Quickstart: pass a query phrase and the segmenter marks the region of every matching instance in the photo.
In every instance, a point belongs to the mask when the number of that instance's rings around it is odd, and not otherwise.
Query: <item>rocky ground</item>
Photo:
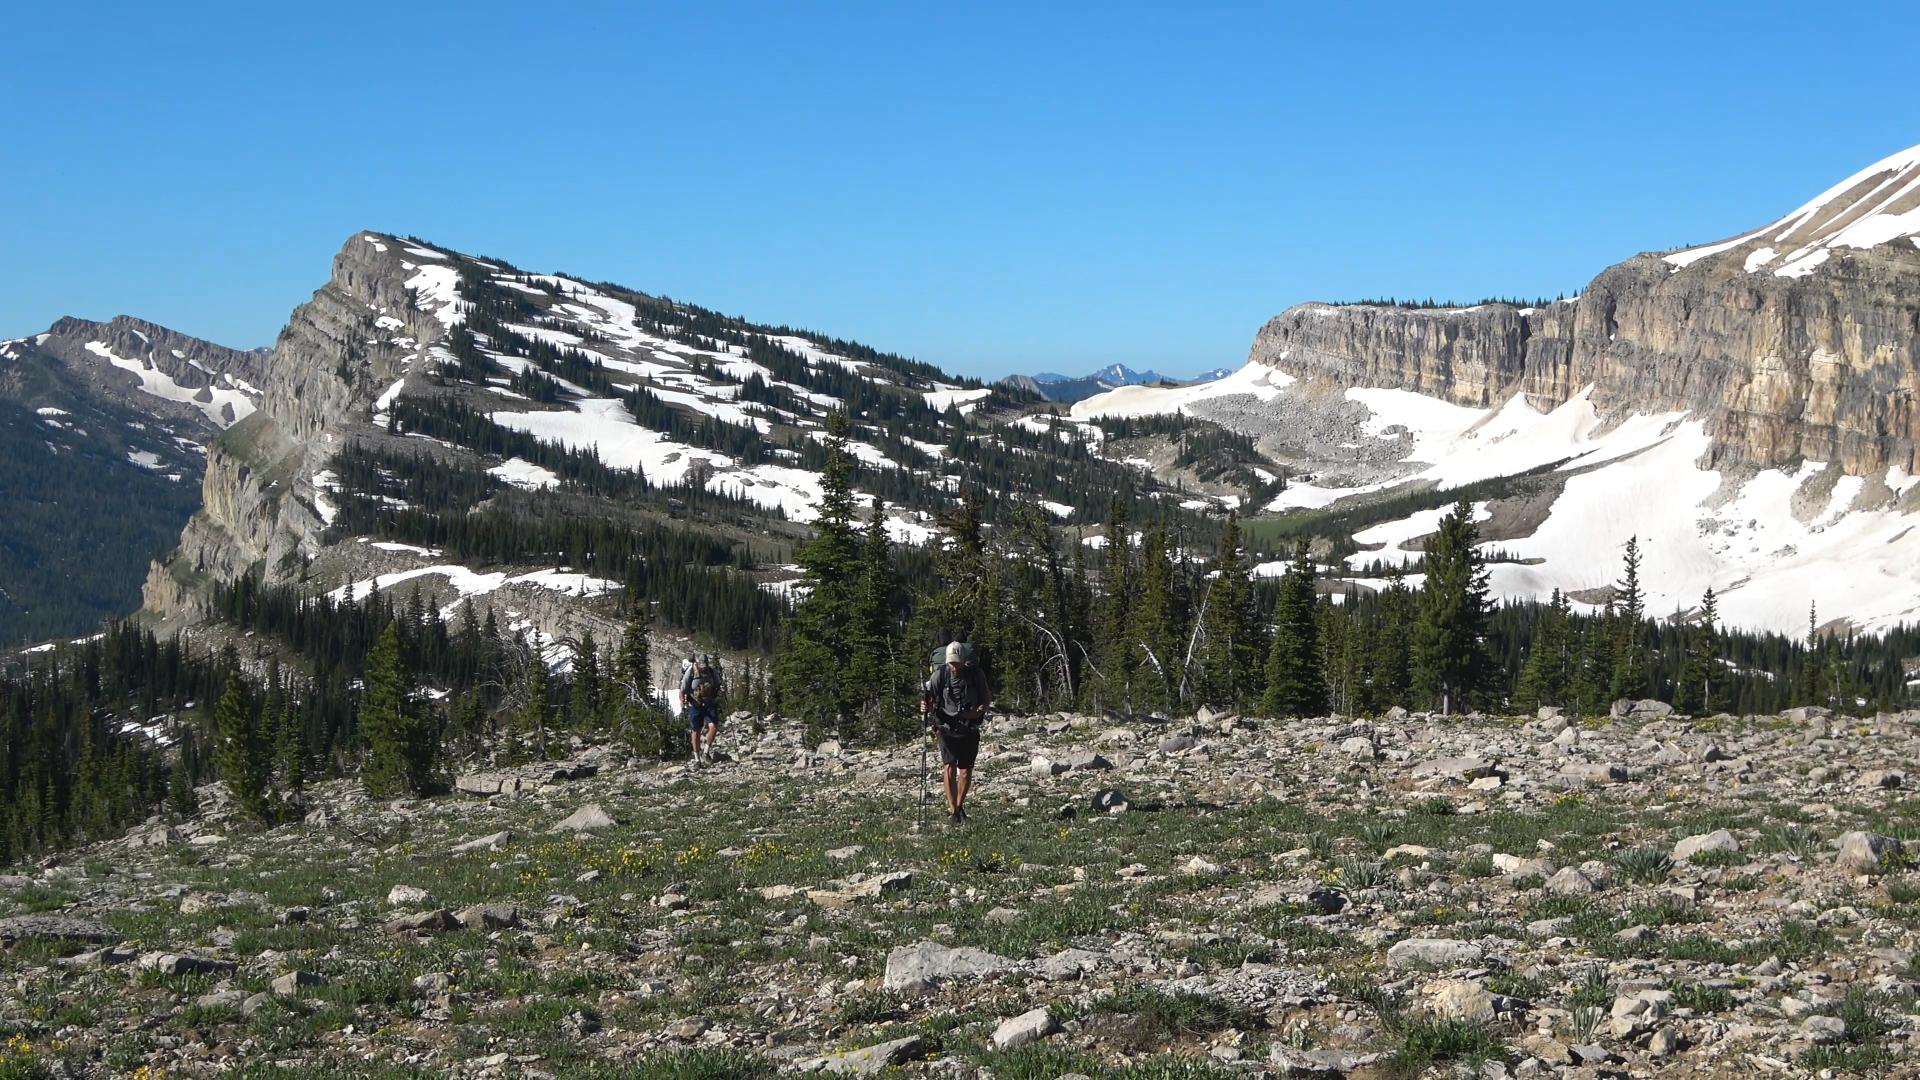
[[[632,760],[615,748],[579,745],[568,763],[462,778],[458,793],[426,801],[369,802],[347,781],[313,789],[308,820],[265,831],[245,827],[205,788],[203,814],[149,825],[3,878],[0,1024],[16,1035],[0,1053],[2,1075],[360,1075],[725,1077],[822,1070],[1015,1080],[1332,1075],[1633,1076],[1901,1071],[1920,1020],[1911,973],[1920,884],[1900,839],[1920,837],[1903,774],[1920,748],[1920,716],[1675,719],[1652,705],[1610,721],[1394,718],[1371,723],[1037,717],[997,720],[985,742],[971,823],[950,827],[932,806],[917,829],[920,750],[804,746],[796,728],[741,719],[722,738],[731,759],[707,769]]]

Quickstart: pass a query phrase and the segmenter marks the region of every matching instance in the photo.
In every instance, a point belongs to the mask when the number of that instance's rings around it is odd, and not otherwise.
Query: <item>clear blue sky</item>
[[[0,73],[0,337],[37,332],[58,316],[132,313],[237,347],[270,344],[290,309],[324,281],[330,255],[358,228],[408,233],[533,268],[607,279],[759,319],[823,329],[981,376],[1126,363],[1181,375],[1240,362],[1262,320],[1303,299],[1573,293],[1606,264],[1636,252],[1722,237],[1778,216],[1859,167],[1920,140],[1912,51],[1920,20],[1913,4],[1532,5],[702,4],[26,5],[12,10]]]

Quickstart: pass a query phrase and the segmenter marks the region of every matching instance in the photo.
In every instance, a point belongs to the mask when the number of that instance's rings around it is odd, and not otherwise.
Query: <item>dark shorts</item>
[[[941,759],[943,764],[969,770],[974,768],[980,744],[980,736],[977,731],[970,734],[956,734],[941,732],[938,737]]]
[[[710,725],[718,725],[717,703],[700,703],[690,698],[685,702],[689,731],[699,731]]]

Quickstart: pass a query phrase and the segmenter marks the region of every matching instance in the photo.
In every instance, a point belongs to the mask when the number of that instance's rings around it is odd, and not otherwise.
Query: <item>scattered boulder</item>
[[[503,830],[456,845],[449,849],[450,854],[461,854],[479,851],[498,851],[507,845],[513,838],[510,830]]]
[[[403,915],[388,920],[383,926],[388,933],[429,933],[461,929],[460,920],[449,910],[442,908],[419,913]]]
[[[578,832],[591,831],[613,827],[617,822],[597,803],[590,803],[581,807],[553,827],[553,832],[570,831]]]
[[[140,967],[168,977],[188,975],[233,972],[238,966],[235,961],[203,957],[187,954],[155,952],[143,955],[139,960]]]
[[[149,847],[162,847],[181,843],[183,838],[178,829],[166,824],[138,825],[127,833],[127,846],[136,848]]]
[[[1740,850],[1740,842],[1727,830],[1721,829],[1710,833],[1686,837],[1675,844],[1672,853],[1672,858],[1676,863],[1685,862],[1698,853],[1726,851],[1735,852]]]
[[[433,894],[424,889],[406,884],[396,884],[390,890],[387,896],[387,904],[394,907],[429,905],[438,903]]]
[[[1547,858],[1524,858],[1508,854],[1495,854],[1492,858],[1493,866],[1503,874],[1516,877],[1537,876],[1544,878],[1555,873],[1555,865]]]
[[[0,941],[10,942],[26,939],[40,939],[102,943],[118,942],[122,936],[111,927],[95,921],[54,915],[22,915],[0,919]]]
[[[920,1052],[924,1044],[921,1035],[912,1035],[863,1048],[831,1054],[802,1064],[800,1071],[862,1076],[878,1075],[885,1069],[904,1064]]]
[[[1101,771],[1113,769],[1113,763],[1095,751],[1079,751],[1067,755],[1063,760],[1063,764],[1071,771]]]
[[[1479,757],[1444,757],[1424,761],[1414,766],[1411,774],[1416,777],[1431,776],[1442,776],[1468,781],[1494,775],[1495,763]]]
[[[1069,948],[1039,961],[1036,965],[1036,970],[1044,979],[1057,982],[1074,980],[1093,974],[1106,959],[1102,954],[1087,950]]]
[[[991,1036],[994,1046],[1001,1050],[1010,1049],[1043,1039],[1058,1030],[1058,1025],[1044,1006],[1006,1020],[999,1024]]]
[[[1839,837],[1836,863],[1843,868],[1866,870],[1877,868],[1885,856],[1900,853],[1903,849],[1902,842],[1893,838],[1866,831],[1851,831]]]
[[[1442,968],[1477,963],[1484,957],[1484,951],[1480,946],[1468,942],[1450,939],[1410,938],[1396,943],[1387,950],[1387,959],[1390,967],[1400,968],[1424,966],[1434,968]]]
[[[1861,786],[1874,789],[1898,789],[1904,786],[1904,772],[1897,770],[1872,770],[1862,774],[1859,781]]]
[[[1802,1036],[1817,1045],[1830,1045],[1841,1041],[1846,1037],[1847,1029],[1845,1022],[1837,1016],[1814,1015],[1804,1018],[1799,1029]]]
[[[1432,999],[1432,1007],[1435,1014],[1443,1018],[1464,1020],[1479,1024],[1491,1023],[1496,1019],[1495,997],[1480,981],[1464,979],[1439,979],[1427,984],[1426,991]]]
[[[467,907],[458,912],[455,917],[463,928],[485,930],[510,929],[518,928],[521,924],[519,905],[512,903],[486,903]]]
[[[1188,733],[1181,733],[1167,736],[1159,740],[1157,747],[1162,753],[1173,753],[1192,749],[1198,745],[1198,740],[1192,735]]]
[[[933,984],[945,980],[980,977],[1009,969],[1015,963],[1004,957],[972,947],[950,948],[932,940],[923,940],[912,945],[897,947],[888,954],[883,981],[885,988],[899,990],[918,984]]]
[[[326,979],[317,973],[301,970],[296,970],[282,975],[274,979],[271,984],[272,992],[277,995],[288,996],[297,994],[301,988],[326,985]]]
[[[1097,813],[1116,813],[1123,812],[1129,808],[1130,804],[1126,796],[1117,789],[1101,789],[1092,796],[1089,804],[1091,810]]]
[[[1628,770],[1623,765],[1606,763],[1575,762],[1562,767],[1561,774],[1566,779],[1582,783],[1603,785],[1628,781]]]
[[[1642,720],[1660,719],[1669,715],[1674,711],[1670,704],[1653,699],[1632,700],[1628,699],[1619,699],[1612,703],[1610,710],[1610,718],[1617,720],[1625,719]]]

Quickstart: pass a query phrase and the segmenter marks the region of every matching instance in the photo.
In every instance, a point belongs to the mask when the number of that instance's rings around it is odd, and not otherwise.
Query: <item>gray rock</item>
[[[836,1074],[866,1076],[879,1074],[887,1068],[904,1064],[918,1054],[924,1045],[921,1036],[913,1035],[863,1048],[828,1055],[802,1065],[802,1071],[818,1071]]]
[[[1803,1020],[1799,1029],[1801,1034],[1817,1045],[1827,1045],[1839,1042],[1845,1038],[1847,1031],[1844,1021],[1834,1016],[1814,1015]]]
[[[390,890],[387,896],[388,906],[407,906],[430,905],[437,902],[435,897],[428,890],[407,884],[396,884]]]
[[[1605,1064],[1614,1060],[1616,1055],[1602,1046],[1588,1044],[1586,1045],[1576,1045],[1569,1047],[1569,1055],[1575,1063],[1582,1065],[1594,1065]]]
[[[326,985],[326,979],[319,974],[302,970],[297,970],[283,974],[272,981],[272,992],[277,995],[286,996],[297,994],[301,988]]]
[[[1058,1026],[1046,1007],[1040,1007],[1001,1022],[992,1033],[992,1042],[997,1049],[1007,1050],[1043,1039],[1058,1030]]]
[[[1884,789],[1898,789],[1904,785],[1904,772],[1897,770],[1872,770],[1863,774],[1860,778],[1860,785],[1867,788]]]
[[[140,958],[140,966],[166,976],[220,973],[236,970],[237,965],[234,961],[174,953],[151,953]]]
[[[521,926],[520,907],[514,903],[485,903],[464,908],[455,916],[463,928],[485,930],[512,929]]]
[[[572,814],[555,825],[552,830],[556,832],[565,831],[583,832],[613,827],[617,823],[598,803],[590,803],[581,807]]]
[[[392,933],[428,933],[462,928],[459,919],[449,910],[443,908],[420,913],[402,915],[388,920],[383,926],[386,931]]]
[[[1616,941],[1632,944],[1648,942],[1654,939],[1657,935],[1650,927],[1643,925],[1637,925],[1616,932],[1613,936]]]
[[[1442,979],[1429,983],[1426,989],[1432,1000],[1433,1011],[1442,1018],[1467,1020],[1479,1024],[1491,1023],[1496,1018],[1495,997],[1481,982],[1465,979]]]
[[[449,989],[454,983],[454,976],[449,972],[431,972],[416,977],[413,981],[413,987],[417,990],[429,993],[442,993]]]
[[[1347,1051],[1330,1048],[1319,1048],[1301,1051],[1276,1040],[1270,1044],[1269,1061],[1279,1075],[1287,1077],[1324,1077],[1330,1075],[1343,1075],[1380,1061],[1384,1055],[1377,1053],[1357,1054]]]
[[[1396,943],[1387,950],[1388,966],[1399,968],[1425,966],[1435,968],[1443,968],[1478,963],[1485,954],[1480,946],[1467,942],[1449,939],[1411,938]]]
[[[1006,970],[1014,966],[1011,960],[983,950],[970,947],[950,948],[931,940],[923,940],[912,945],[897,947],[888,954],[883,981],[885,988],[900,989],[912,982],[937,983],[944,980],[979,977]]]
[[[1901,853],[1903,846],[1901,842],[1893,838],[1866,831],[1851,831],[1839,837],[1836,864],[1843,868],[1859,870],[1866,870],[1878,867],[1885,855]]]
[[[1106,959],[1102,954],[1087,950],[1069,948],[1039,961],[1036,965],[1036,972],[1049,981],[1070,981],[1093,974]]]
[[[1072,771],[1099,771],[1113,769],[1112,763],[1099,753],[1091,751],[1081,751],[1068,754],[1063,760],[1065,765]]]
[[[1671,1056],[1679,1051],[1682,1045],[1680,1037],[1672,1026],[1662,1026],[1649,1038],[1648,1051],[1651,1056],[1658,1058]]]
[[[1627,781],[1628,773],[1625,767],[1618,764],[1577,762],[1568,764],[1561,769],[1561,775],[1567,779],[1583,783],[1596,784],[1608,784]]]
[[[1723,851],[1736,852],[1740,850],[1740,844],[1728,830],[1722,829],[1709,833],[1686,837],[1675,844],[1671,857],[1676,863],[1685,862],[1698,853]]]
[[[449,849],[451,854],[461,854],[484,850],[489,851],[497,851],[506,846],[513,838],[510,830],[504,830],[461,843]]]
[[[105,943],[118,942],[122,936],[109,926],[95,921],[61,916],[45,915],[23,915],[0,919],[0,940],[9,941],[34,938]]]
[[[1411,773],[1415,776],[1443,776],[1468,781],[1494,775],[1495,763],[1476,756],[1472,757],[1445,757],[1426,760],[1414,766]]]
[[[1189,750],[1198,745],[1198,740],[1191,734],[1182,733],[1165,737],[1159,740],[1157,747],[1161,752],[1172,753]]]
[[[1571,896],[1589,895],[1597,890],[1595,884],[1575,867],[1564,867],[1546,880],[1544,886],[1548,892],[1558,895]]]

